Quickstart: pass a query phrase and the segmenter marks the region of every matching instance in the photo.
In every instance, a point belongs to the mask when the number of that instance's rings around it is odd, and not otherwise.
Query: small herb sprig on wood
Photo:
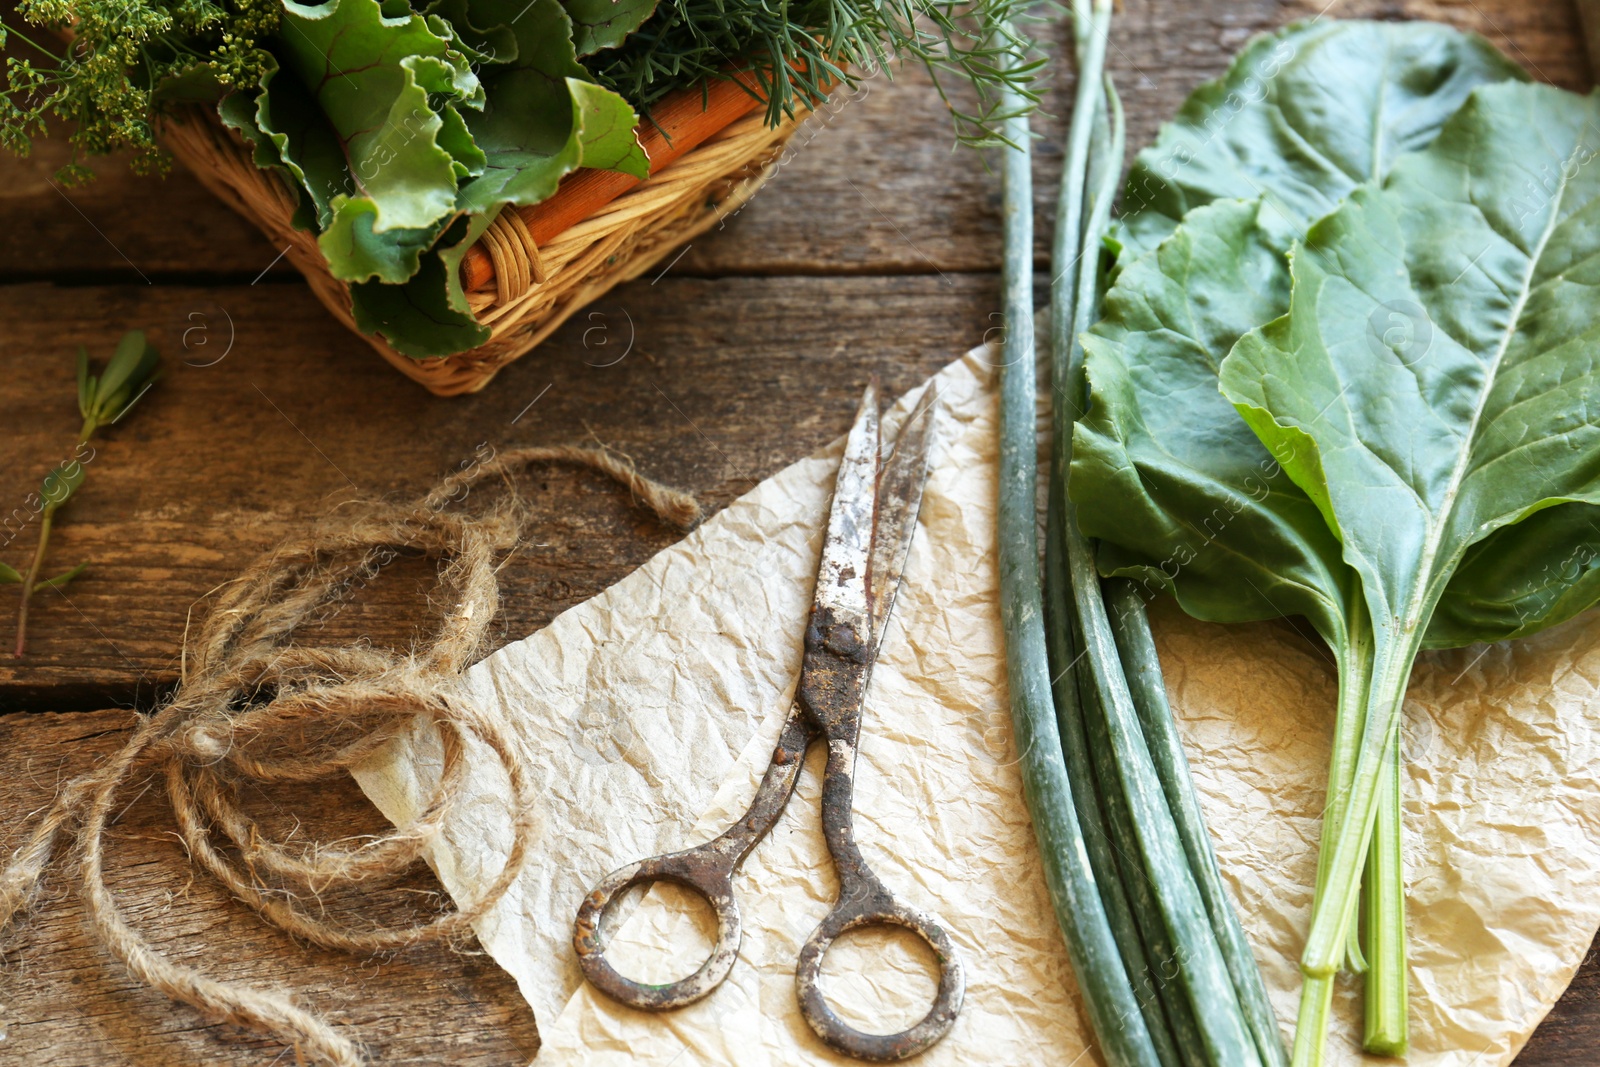
[[[83,562],[53,577],[41,579],[54,516],[83,483],[86,473],[84,448],[99,428],[118,422],[139,401],[157,378],[158,354],[140,330],[125,333],[101,375],[92,374],[87,352],[79,346],[77,368],[78,409],[83,420],[73,457],[52,469],[44,478],[38,496],[40,525],[37,545],[25,575],[0,562],[0,584],[20,584],[21,590],[14,655],[19,658],[25,654],[29,606],[33,594],[47,588],[61,588],[84,573],[88,565]]]

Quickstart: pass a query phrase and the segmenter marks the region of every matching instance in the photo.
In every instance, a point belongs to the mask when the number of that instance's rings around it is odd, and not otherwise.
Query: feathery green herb
[[[1003,141],[1003,123],[1032,109],[1037,99],[1032,79],[1043,61],[1026,57],[1026,43],[1014,27],[1031,5],[1023,0],[982,0],[978,3],[951,3],[944,0],[810,0],[775,6],[761,0],[669,0],[618,49],[589,56],[584,62],[599,83],[614,90],[643,111],[673,91],[727,75],[735,65],[753,68],[772,123],[822,101],[834,85],[886,68],[897,59],[923,64],[948,107],[961,142],[989,147]],[[964,105],[950,91],[951,81],[968,85],[976,102]]]
[[[72,185],[92,177],[85,158],[132,148],[136,168],[156,170],[164,165],[155,140],[153,123],[159,106],[172,101],[215,99],[227,90],[254,86],[273,60],[266,48],[278,28],[281,4],[274,0],[23,0],[15,8],[28,30],[0,26],[0,46],[12,46],[0,95],[0,146],[18,155],[28,155],[33,138],[45,135],[48,118],[54,117],[72,124],[73,157],[57,177]]]

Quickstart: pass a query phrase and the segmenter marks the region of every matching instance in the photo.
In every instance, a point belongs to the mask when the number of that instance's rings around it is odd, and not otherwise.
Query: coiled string
[[[480,654],[499,605],[496,565],[517,543],[535,514],[513,492],[477,516],[448,509],[478,483],[536,463],[568,463],[596,469],[629,488],[638,502],[675,527],[691,528],[702,514],[692,497],[652,482],[607,450],[544,446],[494,454],[450,475],[413,505],[368,503],[342,506],[339,517],[268,552],[221,592],[201,627],[186,644],[179,686],[167,704],[141,719],[128,743],[100,766],[69,782],[0,875],[0,930],[30,902],[64,834],[77,827],[79,886],[95,936],[143,982],[211,1018],[273,1034],[308,1062],[350,1067],[364,1062],[358,1044],[278,990],[216,980],[163,955],[131,927],[106,883],[103,838],[120,788],[140,769],[163,775],[178,830],[192,859],[270,923],[316,946],[368,954],[461,934],[499,900],[524,869],[537,798],[504,723],[461,698],[457,678]],[[503,765],[512,790],[513,836],[504,867],[476,897],[418,925],[353,929],[299,903],[337,885],[381,880],[403,873],[422,857],[464,784],[464,742],[474,738]],[[294,845],[275,839],[239,804],[241,786],[314,782],[347,773],[420,718],[436,726],[443,741],[444,767],[436,792],[413,821],[355,847]],[[452,600],[429,640],[408,651],[298,644],[295,634],[333,614],[354,588],[402,551],[441,560],[440,590]]]

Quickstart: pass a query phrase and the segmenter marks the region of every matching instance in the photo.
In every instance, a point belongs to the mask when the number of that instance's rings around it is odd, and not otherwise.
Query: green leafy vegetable
[[[567,83],[578,113],[577,121],[584,166],[618,171],[642,179],[649,177],[649,161],[636,135],[637,116],[617,95],[580,79],[569,78]]]
[[[500,209],[543,202],[574,169],[599,167],[646,179],[650,164],[636,136],[640,112],[672,91],[751,72],[772,123],[823,100],[832,87],[904,56],[918,59],[937,76],[956,75],[977,87],[978,110],[951,108],[962,140],[992,145],[1004,120],[1032,109],[1034,61],[1009,23],[1022,0],[983,0],[975,6],[930,0],[811,0],[774,7],[755,0],[518,0],[227,0],[21,0],[18,11],[29,24],[72,30],[73,47],[55,51],[29,36],[14,35],[37,56],[9,60],[6,87],[0,91],[0,145],[24,153],[50,112],[80,123],[74,141],[84,156],[135,145],[149,164],[159,163],[151,131],[159,109],[172,103],[216,100],[224,123],[245,138],[257,166],[280,173],[297,198],[292,224],[315,233],[332,276],[351,284],[354,321],[417,358],[448,355],[484,342],[490,332],[475,321],[454,273],[463,254],[459,234],[480,235]],[[88,175],[75,158],[65,177]]]
[[[1107,316],[1085,340],[1094,399],[1076,434],[1073,485],[1086,532],[1100,537],[1103,570],[1137,579],[1146,597],[1170,588],[1190,614],[1220,622],[1302,614],[1334,651],[1341,684],[1326,822],[1330,836],[1342,815],[1342,793],[1354,770],[1373,650],[1360,582],[1320,513],[1217,392],[1218,365],[1239,336],[1288,309],[1287,249],[1313,216],[1392,164],[1402,148],[1420,146],[1478,83],[1522,74],[1475,37],[1435,25],[1325,22],[1288,29],[1249,45],[1222,80],[1199,90],[1130,175],[1119,280],[1107,298]],[[1390,908],[1388,916],[1369,915],[1373,969],[1368,981],[1368,1043],[1374,1050],[1397,1051],[1405,1042],[1403,907],[1397,866],[1368,901]],[[1487,563],[1501,555],[1491,550],[1445,599],[1454,608],[1441,618],[1519,615],[1502,632],[1558,621],[1594,600],[1579,587],[1551,597],[1548,577],[1522,573],[1519,594]],[[1302,1018],[1328,1010],[1331,982],[1308,982]],[[1441,629],[1429,642],[1439,648],[1479,638]],[[1384,806],[1386,836],[1398,841],[1398,800]],[[1172,160],[1183,161],[1174,181],[1156,186],[1151,178]],[[1346,950],[1354,968],[1366,967],[1352,928]],[[1171,213],[1199,201],[1176,228]],[[1278,90],[1250,86],[1268,72]],[[1159,247],[1141,253],[1143,242],[1164,238]]]
[[[452,92],[452,69],[445,57],[451,42],[435,34],[421,16],[386,17],[378,0],[332,0],[314,7],[286,0],[281,42],[285,71],[292,71],[317,104],[315,110],[326,118],[349,169],[350,191],[338,195],[368,199],[376,209],[380,230],[427,226],[454,208],[454,182],[450,153],[437,143],[443,121],[430,106],[429,93]]]
[[[1400,159],[1382,190],[1359,188],[1344,206],[1315,225],[1292,259],[1293,290],[1288,314],[1242,338],[1221,368],[1223,390],[1340,537],[1347,562],[1360,574],[1373,636],[1374,664],[1360,753],[1314,912],[1303,968],[1312,979],[1331,976],[1354,916],[1363,856],[1372,837],[1409,672],[1443,596],[1470,548],[1498,530],[1515,549],[1520,520],[1567,501],[1600,501],[1600,472],[1593,468],[1595,429],[1588,413],[1599,398],[1587,364],[1596,339],[1593,211],[1600,189],[1594,167],[1600,102],[1546,87],[1508,84],[1478,88],[1427,150]],[[1414,341],[1402,346],[1371,342],[1364,331],[1393,311],[1411,318]],[[1305,1057],[1321,1056],[1319,1031]]]
[[[490,338],[490,328],[480,325],[471,314],[460,285],[458,269],[462,257],[492,221],[493,215],[484,214],[458,218],[424,257],[416,275],[400,286],[370,282],[351,285],[352,309],[358,327],[367,332],[381,333],[403,354],[418,358],[441,356],[485,343]]]
[[[1151,146],[1139,153],[1127,179],[1117,240],[1134,253],[1148,250],[1170,233],[1189,210],[1217,199],[1269,196],[1292,219],[1313,220],[1333,209],[1355,186],[1385,172],[1399,154],[1427,145],[1475,85],[1527,76],[1484,39],[1432,23],[1388,23],[1315,19],[1255,38],[1234,60],[1223,77],[1196,90]]]
[[[560,178],[583,163],[582,112],[570,86],[581,81],[585,70],[576,62],[568,16],[557,0],[535,0],[531,4],[514,0],[476,0],[471,10],[510,27],[516,43],[515,61],[497,65],[483,76],[493,105],[467,119],[473,138],[488,156],[484,175],[464,188],[457,207],[468,212],[488,212],[505,203],[535,204],[553,193]],[[608,93],[609,111],[600,120],[605,126],[624,125],[631,131],[636,121],[630,108],[617,95]]]
[[[640,28],[655,12],[659,0],[563,0],[563,5],[572,21],[574,43],[578,56],[588,56],[598,51],[620,47],[628,36]]]
[[[396,0],[333,0],[316,8],[289,5],[285,23],[291,70],[266,72],[255,121],[315,212],[320,246],[334,275],[352,283],[353,314],[360,329],[381,333],[400,351],[420,358],[445,355],[481,344],[490,332],[475,322],[455,275],[460,258],[504,206],[538,203],[553,193],[562,177],[583,165],[648,176],[648,163],[634,133],[638,116],[617,94],[593,84],[576,58],[569,15],[557,0],[453,0],[418,15]],[[230,103],[226,113],[242,125],[243,106]],[[258,163],[270,151],[257,142]]]

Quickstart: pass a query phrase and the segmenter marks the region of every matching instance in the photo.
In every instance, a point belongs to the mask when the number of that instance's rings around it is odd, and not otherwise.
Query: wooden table
[[[73,441],[72,353],[79,343],[103,359],[125,327],[146,327],[167,356],[165,378],[129,422],[107,434],[52,542],[54,562],[91,561],[88,577],[38,600],[28,658],[0,662],[0,844],[9,851],[60,781],[120,745],[136,709],[149,709],[175,682],[187,614],[264,547],[354,495],[413,495],[486,441],[494,445],[603,441],[715,509],[843,430],[868,373],[879,372],[892,394],[910,386],[982,339],[998,306],[998,182],[970,152],[951,152],[946,117],[923,77],[910,70],[892,84],[881,81],[810,135],[762,195],[723,230],[698,239],[666,269],[614,292],[474,397],[438,401],[394,372],[328,316],[272,246],[180,172],[162,180],[133,177],[122,160],[100,164],[97,183],[68,190],[51,181],[67,154],[61,139],[41,143],[30,160],[0,159],[0,513],[10,512]],[[537,1026],[507,977],[473,946],[427,947],[373,961],[291,945],[187,868],[158,792],[139,782],[113,832],[114,887],[136,924],[163,949],[220,977],[284,985],[363,1035],[386,1063],[505,1065],[524,1062],[537,1047]],[[27,922],[5,941],[0,971],[0,1062],[51,1065],[289,1063],[278,1045],[218,1027],[142,988],[87,938],[76,899],[58,878]],[[522,489],[546,507],[547,521],[506,568],[501,640],[522,636],[614,582],[674,539],[596,476],[552,468],[522,478]],[[1126,0],[1110,53],[1138,145],[1253,32],[1317,13],[1323,2]],[[1590,83],[1573,13],[1564,2],[1336,0],[1330,15],[1439,18],[1481,31],[1540,78],[1577,90]],[[1600,964],[1593,955],[1518,1064],[1588,1066],[1600,1060]],[[426,594],[427,573],[402,567],[374,584],[332,627],[341,635],[404,642]],[[258,797],[267,817],[334,835],[382,829],[381,819],[349,783],[308,797]],[[1071,76],[1050,90],[1038,157],[1039,233],[1048,234]],[[423,870],[381,898],[384,916],[398,919],[438,905],[438,884]],[[22,535],[0,557],[20,568],[32,539]],[[356,902],[337,896],[325,902],[336,915]]]

